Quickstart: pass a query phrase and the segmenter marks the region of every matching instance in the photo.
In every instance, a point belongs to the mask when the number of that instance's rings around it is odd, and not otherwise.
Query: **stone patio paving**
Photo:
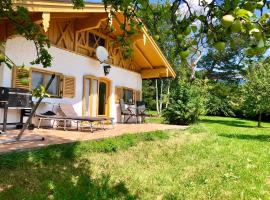
[[[24,136],[34,136],[32,137],[40,136],[46,139],[43,141],[22,142],[7,144],[0,144],[0,153],[6,153],[12,151],[22,150],[34,148],[38,148],[49,145],[54,144],[71,143],[69,142],[92,140],[97,140],[122,135],[128,133],[132,134],[153,131],[162,130],[177,129],[184,130],[187,126],[180,126],[161,124],[152,124],[149,123],[145,124],[118,124],[113,127],[108,125],[106,126],[106,130],[95,130],[93,134],[89,131],[85,130],[83,132],[71,130],[67,131],[52,129],[36,129],[32,131],[26,130]],[[0,141],[12,138],[18,134],[18,130],[12,130],[5,134],[0,134]]]

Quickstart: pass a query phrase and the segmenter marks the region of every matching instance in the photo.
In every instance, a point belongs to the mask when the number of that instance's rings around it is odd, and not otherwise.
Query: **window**
[[[55,74],[56,76],[48,89],[47,93],[48,93],[53,97],[57,97],[74,98],[76,94],[76,78],[73,76],[64,75],[61,73],[54,72],[48,71],[42,69],[34,68],[26,68],[22,69],[18,67],[13,67],[12,72],[12,87],[17,88],[19,88],[31,91],[37,88],[41,85],[45,87],[48,83],[52,75]],[[22,83],[21,79],[22,79],[23,76],[26,80],[27,79],[27,83]],[[31,82],[28,81],[29,80],[31,80]]]
[[[88,46],[95,49],[99,46],[101,46],[105,47],[105,39],[100,37],[101,36],[96,35],[92,33],[89,33],[89,35]]]
[[[120,102],[120,99],[123,99],[126,104],[135,104],[137,100],[138,101],[141,101],[141,92],[140,90],[136,90],[129,88],[122,87],[116,86],[115,89],[115,102],[118,103]]]
[[[122,96],[124,100],[125,103],[128,104],[134,104],[135,102],[134,103],[133,90],[131,89],[125,89],[124,87],[123,92],[123,96]]]
[[[41,84],[42,85],[45,87],[48,83],[52,75],[52,73],[51,72],[47,72],[35,69],[32,69],[32,89],[38,88]],[[61,97],[61,89],[60,84],[61,78],[60,80],[60,75],[56,75],[56,76],[50,86],[47,92],[49,94],[53,97]]]

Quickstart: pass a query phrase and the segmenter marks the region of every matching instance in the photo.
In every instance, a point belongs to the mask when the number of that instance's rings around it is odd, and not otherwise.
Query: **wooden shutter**
[[[31,70],[30,68],[22,67],[16,67],[14,66],[12,70],[12,87],[16,88],[25,89],[30,91],[31,89],[31,81],[32,83],[31,74]]]
[[[75,77],[71,76],[63,76],[63,97],[72,98],[76,97],[75,96],[76,86]]]
[[[121,100],[123,88],[119,87],[115,87],[115,101],[116,103],[120,103],[120,98]]]
[[[141,101],[141,91],[137,90],[139,91],[134,92],[136,93],[136,98],[135,96],[136,101]]]

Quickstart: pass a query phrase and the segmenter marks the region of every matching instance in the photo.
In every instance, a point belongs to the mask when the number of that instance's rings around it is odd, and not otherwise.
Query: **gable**
[[[72,3],[51,1],[26,1],[22,4],[15,0],[15,5],[22,5],[28,8],[31,14],[31,19],[36,23],[42,26],[46,25],[46,34],[54,46],[68,50],[83,55],[95,58],[95,48],[101,41],[108,50],[111,58],[110,61],[112,65],[140,73],[143,78],[152,78],[175,77],[175,73],[170,65],[153,39],[148,33],[147,29],[143,27],[142,32],[132,38],[134,52],[132,58],[128,59],[124,59],[120,47],[112,41],[121,33],[119,22],[113,20],[112,24],[115,29],[113,32],[109,32],[107,12],[106,14],[103,4],[86,4],[84,9],[77,10],[73,9]],[[0,37],[6,39],[12,31],[10,31],[11,27],[7,22],[0,22],[0,28],[4,27],[7,34]],[[124,17],[120,12],[117,16],[119,17],[120,21],[124,20]]]

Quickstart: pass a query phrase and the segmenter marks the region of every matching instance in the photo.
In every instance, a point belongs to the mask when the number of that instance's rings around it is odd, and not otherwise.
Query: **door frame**
[[[87,75],[83,76],[83,87],[82,106],[82,112],[84,117],[85,115],[85,102],[86,86],[86,82],[87,78],[91,83],[90,84],[90,90],[89,105],[89,110],[90,116],[94,116],[92,115],[94,111],[93,110],[92,104],[93,102],[93,98],[92,93],[93,95],[93,89],[92,84],[93,86],[93,80],[99,81],[98,82],[97,95],[97,99],[96,116],[104,116],[109,117],[110,115],[111,89],[111,80],[107,78],[103,77],[98,77],[91,75]],[[98,115],[99,103],[99,82],[103,82],[105,83],[107,87],[106,96],[105,115]]]

